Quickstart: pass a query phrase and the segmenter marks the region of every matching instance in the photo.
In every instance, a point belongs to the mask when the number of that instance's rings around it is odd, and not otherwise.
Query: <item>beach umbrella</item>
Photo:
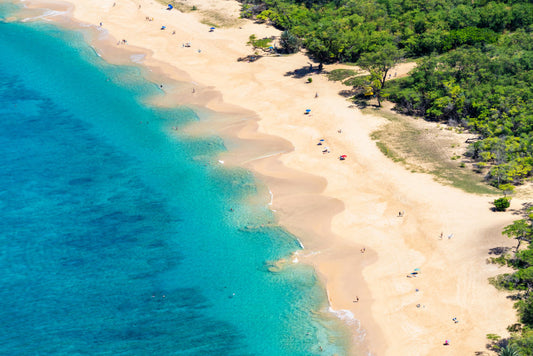
[[[211,27],[210,30],[215,30],[215,27]]]
[[[420,268],[415,268],[414,271],[420,271]]]
[[[311,109],[306,109],[305,112],[307,114],[309,114],[311,111]]]
[[[166,28],[166,26],[162,26],[161,29],[161,30],[165,30]]]
[[[342,155],[338,158],[341,160],[345,160],[347,157],[347,155]]]
[[[323,139],[318,140],[322,142],[326,140]]]
[[[168,4],[168,6],[167,10],[169,10],[173,9],[173,6],[170,4]]]

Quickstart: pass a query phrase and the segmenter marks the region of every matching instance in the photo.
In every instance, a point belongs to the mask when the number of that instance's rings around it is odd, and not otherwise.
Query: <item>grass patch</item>
[[[361,87],[363,86],[368,82],[369,76],[365,75],[361,75],[359,76],[355,76],[347,79],[342,83],[345,85],[353,87]]]
[[[209,26],[224,28],[235,27],[242,23],[243,20],[241,19],[230,17],[220,13],[214,10],[200,10],[202,17],[200,22]]]
[[[169,1],[161,0],[157,0],[157,2],[165,6],[165,8],[168,4],[172,4],[173,8],[185,13],[188,12],[194,11],[192,6],[184,2],[180,1],[171,0]]]
[[[470,193],[481,194],[499,194],[498,190],[490,186],[483,181],[483,177],[476,173],[471,169],[465,169],[466,164],[462,162],[463,156],[456,154],[451,156],[449,152],[453,140],[460,142],[465,140],[447,131],[446,135],[437,128],[429,129],[423,129],[421,125],[416,125],[412,118],[403,116],[384,110],[368,109],[363,109],[364,113],[380,116],[387,119],[389,122],[373,133],[371,137],[384,155],[396,162],[400,162],[408,169],[413,172],[427,173],[432,175],[441,183],[453,186]],[[459,144],[454,143],[454,151],[459,151]]]
[[[335,69],[331,71],[327,74],[327,76],[328,80],[333,81],[343,81],[346,79],[354,76],[357,75],[357,71],[349,69]]]
[[[378,141],[377,140],[376,144],[380,150],[383,154],[391,159],[395,162],[404,162],[404,159],[400,158],[382,142]]]
[[[177,10],[181,12],[186,13],[196,11],[202,16],[200,22],[204,24],[209,26],[223,28],[234,27],[238,25],[242,22],[242,19],[234,18],[223,14],[214,10],[202,10],[197,8],[196,6],[187,4],[185,1],[167,0],[158,0],[156,1],[166,7],[169,3]]]
[[[256,35],[254,34],[253,34],[249,36],[249,40],[247,44],[253,46],[255,50],[256,49],[258,48],[261,49],[266,49],[270,47],[273,40],[272,38],[265,38],[257,39]]]

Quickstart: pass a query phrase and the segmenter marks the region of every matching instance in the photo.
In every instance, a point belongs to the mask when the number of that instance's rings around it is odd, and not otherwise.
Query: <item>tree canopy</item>
[[[506,273],[494,279],[495,284],[506,289],[519,292],[514,296],[517,301],[515,305],[518,312],[520,323],[509,329],[514,330],[512,337],[509,341],[509,348],[514,350],[521,355],[528,355],[533,356],[533,247],[532,243],[533,239],[533,207],[526,211],[526,217],[515,221],[511,224],[505,227],[502,233],[518,240],[518,245],[514,253],[495,259],[506,264],[516,270],[512,273]],[[521,242],[525,242],[527,246],[523,249],[519,249]]]
[[[428,120],[445,121],[453,125],[460,125],[480,134],[481,140],[471,144],[467,153],[468,156],[488,167],[487,178],[493,185],[498,186],[508,183],[519,184],[533,174],[533,34],[522,29],[501,37],[497,42],[479,47],[465,46],[441,55],[434,55],[422,58],[409,77],[395,81],[388,89],[389,98],[396,103],[398,110],[405,113],[423,116]]]
[[[392,69],[395,65],[399,63],[403,55],[403,51],[389,43],[375,52],[370,52],[362,54],[358,62],[359,67],[370,72],[368,83],[373,95],[375,95],[378,101],[378,106],[381,106],[381,92],[385,85],[385,82],[390,69]]]

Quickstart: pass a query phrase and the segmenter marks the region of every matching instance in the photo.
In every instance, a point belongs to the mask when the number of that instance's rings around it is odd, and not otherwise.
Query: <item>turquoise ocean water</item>
[[[338,321],[323,316],[327,299],[311,267],[294,265],[275,273],[268,270],[269,263],[288,256],[299,248],[296,239],[278,226],[260,227],[273,218],[266,206],[246,203],[258,190],[251,173],[237,169],[225,169],[217,162],[216,155],[225,149],[222,141],[215,137],[194,138],[179,136],[170,128],[199,120],[192,110],[185,108],[159,109],[143,103],[153,96],[162,95],[157,86],[144,80],[140,68],[110,65],[101,60],[78,33],[41,23],[0,23],[0,284],[0,355],[80,355],[84,354],[143,355],[342,355],[346,352]],[[14,6],[0,3],[0,19],[15,10]]]

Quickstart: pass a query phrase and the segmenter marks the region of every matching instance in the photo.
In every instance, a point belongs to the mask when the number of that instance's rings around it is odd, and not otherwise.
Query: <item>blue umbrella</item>
[[[311,109],[306,109],[306,114],[310,113],[311,111]]]
[[[326,140],[322,139],[320,139],[321,142],[322,140],[322,142]]]
[[[213,30],[216,28],[214,27],[209,28],[212,30]]]
[[[168,4],[168,6],[167,10],[169,10],[173,9],[173,6],[170,4]]]
[[[166,28],[166,26],[162,26],[161,29],[161,30],[165,30]]]

